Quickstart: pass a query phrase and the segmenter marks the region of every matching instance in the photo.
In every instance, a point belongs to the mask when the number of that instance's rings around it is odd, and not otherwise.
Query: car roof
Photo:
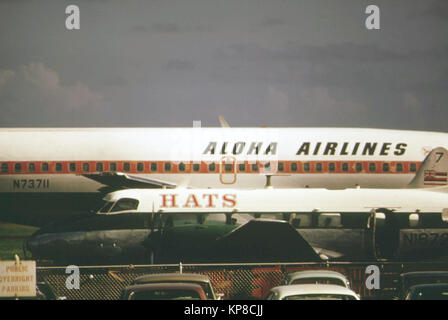
[[[307,270],[305,271],[299,271],[292,273],[291,273],[286,276],[290,279],[297,279],[313,277],[326,277],[337,278],[346,281],[347,279],[344,275],[338,272],[330,270]]]
[[[171,281],[185,281],[206,282],[210,282],[209,277],[205,275],[189,273],[161,273],[157,274],[151,274],[140,276],[134,279],[133,283],[136,284],[148,283],[158,281],[156,282]]]
[[[417,271],[413,272],[410,272],[401,274],[400,277],[402,278],[415,277],[428,276],[432,276],[432,275],[436,276],[445,275],[443,276],[448,276],[448,271]]]
[[[355,292],[345,287],[340,286],[336,285],[330,285],[324,284],[320,285],[314,284],[298,284],[300,285],[295,285],[279,286],[271,289],[272,292],[276,292],[281,296],[295,295],[316,294],[337,294],[355,296],[358,298]]]
[[[187,283],[171,283],[173,282],[166,283],[160,282],[162,283],[156,283],[142,284],[132,285],[125,288],[126,291],[131,291],[136,292],[150,290],[164,289],[175,290],[179,289],[188,290],[203,291],[202,287],[201,286],[197,284]]]
[[[444,287],[448,288],[448,283],[435,283],[433,284],[423,284],[415,285],[410,288],[410,290],[417,290],[431,288],[444,288]]]

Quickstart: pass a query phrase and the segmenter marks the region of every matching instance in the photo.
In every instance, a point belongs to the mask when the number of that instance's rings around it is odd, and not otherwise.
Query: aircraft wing
[[[284,262],[295,261],[323,261],[313,248],[289,223],[285,221],[266,219],[254,219],[230,232],[217,240],[217,245],[215,249],[222,254],[227,255],[229,260],[237,261],[256,262],[266,260],[266,256],[271,261],[280,261]]]
[[[144,178],[126,174],[120,172],[112,173],[106,172],[108,173],[88,174],[84,174],[83,176],[105,185],[113,189],[138,188],[174,188],[178,185],[156,179],[152,179]]]

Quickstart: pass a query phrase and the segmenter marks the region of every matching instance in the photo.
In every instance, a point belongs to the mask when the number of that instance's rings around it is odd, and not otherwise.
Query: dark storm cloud
[[[169,60],[163,67],[164,69],[169,70],[191,70],[195,68],[197,64],[192,61],[183,60],[171,59],[173,60]]]
[[[448,2],[445,0],[437,0],[432,2],[431,1],[430,7],[422,12],[420,15],[421,18],[434,18],[442,20],[442,21],[447,22],[448,16]]]
[[[166,22],[164,23],[155,23],[151,25],[151,29],[157,32],[168,33],[176,33],[181,31],[182,29],[179,25],[175,23]]]
[[[2,111],[1,126],[190,126],[193,120],[201,120],[204,126],[217,126],[217,115],[223,114],[232,126],[356,126],[445,130],[444,120],[448,117],[447,99],[448,41],[445,28],[446,1],[377,0],[376,4],[381,8],[381,31],[367,31],[364,26],[366,1],[231,0],[227,1],[194,0],[152,1],[78,1],[81,12],[81,31],[65,30],[65,6],[72,3],[47,0],[24,2],[0,2],[0,104]]]
[[[141,24],[133,25],[130,29],[131,33],[138,34],[158,33],[165,34],[173,34],[189,32],[198,32],[209,31],[209,28],[199,25],[194,27],[194,28],[186,26],[181,26],[176,23],[168,22],[162,22],[158,23],[154,23],[150,25]]]
[[[433,58],[446,60],[448,57],[448,47],[445,46],[429,50],[414,50],[406,52],[396,52],[386,49],[381,48],[377,45],[371,44],[363,44],[349,43],[331,44],[322,46],[312,45],[295,45],[289,41],[284,47],[271,49],[266,48],[254,43],[243,43],[233,44],[224,48],[219,48],[214,56],[217,58],[230,59],[241,59],[245,61],[249,61],[258,59],[284,61],[307,61],[311,62],[320,61],[324,63],[336,60],[345,60],[356,63],[363,61],[383,62],[386,61],[401,61],[404,59],[426,59]]]
[[[131,31],[135,33],[146,33],[151,30],[150,29],[148,26],[140,24],[132,26]]]
[[[106,78],[103,82],[104,85],[121,86],[123,86],[129,84],[129,83],[124,76],[120,75],[116,75],[118,76],[113,76]]]
[[[343,43],[341,44],[332,44],[324,46],[300,46],[297,48],[290,48],[295,54],[302,59],[313,61],[321,61],[323,62],[335,60],[345,60],[357,63],[360,61],[395,61],[403,59],[403,54],[396,53],[386,49],[383,49],[376,45],[370,44]]]
[[[295,47],[289,44],[283,48],[268,49],[252,44],[239,44],[219,49],[215,57],[218,61],[223,60],[228,69],[224,72],[215,71],[211,75],[214,79],[226,82],[248,83],[255,82],[266,85],[279,84],[290,88],[288,92],[295,90],[303,90],[307,88],[326,88],[329,96],[343,101],[349,98],[361,104],[377,101],[380,95],[391,100],[384,106],[384,110],[391,110],[391,105],[396,106],[402,95],[408,92],[417,93],[425,88],[434,88],[433,93],[440,95],[444,86],[443,78],[447,69],[448,54],[445,47],[429,50],[402,52],[394,52],[385,49],[381,49],[374,45],[362,45],[345,43],[336,45],[316,46],[299,46]],[[374,108],[376,113],[379,107]]]
[[[285,24],[285,23],[282,19],[271,17],[265,17],[258,25],[258,26],[263,27],[273,27],[284,26]]]
[[[335,123],[363,123],[368,126],[373,123],[380,127],[399,127],[405,123],[404,128],[420,129],[429,128],[444,128],[444,121],[440,119],[428,120],[435,114],[447,114],[443,106],[447,98],[446,85],[442,84],[446,75],[448,56],[444,47],[433,50],[425,50],[405,52],[393,52],[389,50],[381,49],[374,45],[361,45],[349,43],[321,46],[301,46],[295,47],[289,44],[283,48],[268,49],[252,44],[236,44],[219,50],[217,57],[233,64],[239,60],[246,68],[234,68],[226,75],[228,82],[235,81],[249,83],[255,81],[281,84],[285,87],[282,100],[288,101],[286,110],[278,107],[271,101],[267,102],[273,107],[273,111],[281,110],[297,119],[318,120],[320,125],[331,126]],[[270,119],[276,122],[276,115],[272,114]],[[260,72],[260,65],[269,65],[263,68]],[[263,114],[270,114],[264,109]],[[282,68],[285,64],[289,68]],[[430,93],[423,93],[429,89]]]

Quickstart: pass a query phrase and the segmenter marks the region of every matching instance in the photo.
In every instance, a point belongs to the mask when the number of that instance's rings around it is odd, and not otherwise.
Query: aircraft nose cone
[[[41,234],[35,234],[30,237],[26,240],[26,249],[31,253],[33,258],[38,259],[51,259],[58,255],[63,256],[68,249],[67,241],[61,237],[58,234],[44,233]]]
[[[25,249],[31,252],[32,254],[34,250],[40,246],[40,243],[39,236],[33,234],[25,240]]]

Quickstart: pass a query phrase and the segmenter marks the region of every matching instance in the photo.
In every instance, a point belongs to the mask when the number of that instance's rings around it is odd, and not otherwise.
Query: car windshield
[[[278,298],[278,294],[274,292],[270,292],[270,294],[269,292],[266,298],[266,300],[277,300]]]
[[[296,279],[291,282],[291,284],[329,284],[341,286],[346,287],[346,284],[341,280],[337,278],[332,278],[328,277],[328,278],[320,277],[316,277],[310,278],[312,277],[308,278],[304,278]]]
[[[193,290],[165,290],[162,289],[158,290],[152,290],[133,292],[130,297],[131,300],[200,300],[200,296],[199,293]]]
[[[448,281],[448,276],[446,275],[433,275],[423,276],[422,274],[422,276],[414,278],[405,279],[403,282],[403,289],[402,289],[404,292],[408,292],[410,288],[416,285],[427,284],[443,283],[447,283]]]
[[[348,295],[338,294],[308,294],[306,295],[293,295],[284,297],[283,300],[356,300],[356,298],[352,296]]]

